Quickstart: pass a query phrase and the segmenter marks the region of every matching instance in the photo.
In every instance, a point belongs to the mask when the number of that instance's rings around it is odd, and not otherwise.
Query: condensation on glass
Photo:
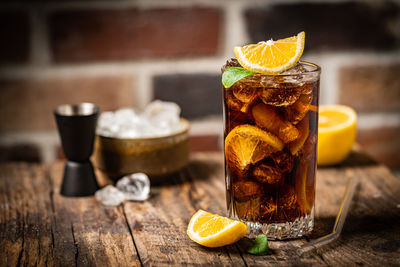
[[[283,239],[300,237],[312,231],[314,220],[316,155],[318,116],[318,104],[320,69],[317,65],[306,62],[301,62],[283,74],[275,75],[254,74],[239,81],[229,88],[223,87],[224,121],[224,136],[226,141],[228,134],[240,136],[235,143],[227,147],[225,142],[225,169],[227,206],[230,217],[241,220],[249,226],[249,236],[254,236],[260,233],[266,233],[270,239]],[[270,136],[272,135],[280,140],[280,149],[270,149],[266,146],[261,147],[263,140],[253,140],[251,136],[252,131],[261,136],[265,133]],[[231,59],[223,66],[222,71],[233,66],[240,66],[235,59]],[[249,162],[244,165],[237,158],[245,159],[253,155]],[[242,129],[251,129],[244,133]]]

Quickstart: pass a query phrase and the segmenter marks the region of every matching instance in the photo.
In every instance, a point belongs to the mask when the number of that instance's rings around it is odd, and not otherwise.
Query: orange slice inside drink
[[[309,135],[309,120],[307,115],[306,117],[304,117],[302,121],[298,124],[296,128],[298,129],[299,133],[299,137],[295,140],[292,142],[288,144],[289,149],[292,155],[295,155],[303,146],[305,142]]]
[[[239,171],[240,173],[246,170],[250,164],[253,164],[261,160],[274,152],[282,150],[284,146],[281,140],[274,135],[266,131],[260,129],[254,126],[245,124],[235,127],[227,136],[225,140],[225,155],[226,161],[229,167]]]
[[[302,209],[304,213],[310,213],[312,208],[314,196],[313,194],[313,190],[307,190],[307,177],[309,164],[308,164],[304,162],[299,168],[297,172],[296,183],[295,185],[297,198],[298,203]]]

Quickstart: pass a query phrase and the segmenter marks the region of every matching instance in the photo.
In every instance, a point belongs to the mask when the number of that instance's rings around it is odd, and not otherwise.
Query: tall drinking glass
[[[299,62],[295,67],[281,74],[274,75],[254,74],[238,81],[230,88],[223,87],[225,172],[227,205],[229,216],[240,220],[248,225],[249,236],[254,236],[264,232],[270,239],[284,239],[300,237],[312,231],[314,220],[316,154],[318,123],[318,106],[320,67],[314,64],[306,62]],[[222,71],[230,67],[241,67],[235,59],[231,59],[223,66]]]

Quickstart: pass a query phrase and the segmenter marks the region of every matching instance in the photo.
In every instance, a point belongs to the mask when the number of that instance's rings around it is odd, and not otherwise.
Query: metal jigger
[[[75,197],[78,196],[86,196],[93,195],[99,189],[93,167],[90,161],[90,157],[92,153],[97,120],[99,112],[99,107],[91,103],[81,103],[74,105],[62,105],[55,108],[54,113],[64,153],[67,159],[64,171],[63,180],[60,193],[65,196]]]

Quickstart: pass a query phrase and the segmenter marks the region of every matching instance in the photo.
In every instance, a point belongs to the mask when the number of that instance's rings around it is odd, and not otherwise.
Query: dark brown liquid
[[[318,111],[317,113],[319,84],[317,80],[302,82],[283,82],[278,79],[273,87],[264,86],[258,79],[250,77],[238,82],[228,89],[223,87],[225,127],[224,131],[225,139],[233,129],[242,125],[254,126],[263,131],[278,137],[284,145],[282,150],[274,151],[266,151],[262,157],[244,167],[239,167],[232,158],[232,153],[225,148],[225,166],[228,210],[231,216],[247,221],[263,223],[279,223],[290,222],[310,214],[314,205]]]

